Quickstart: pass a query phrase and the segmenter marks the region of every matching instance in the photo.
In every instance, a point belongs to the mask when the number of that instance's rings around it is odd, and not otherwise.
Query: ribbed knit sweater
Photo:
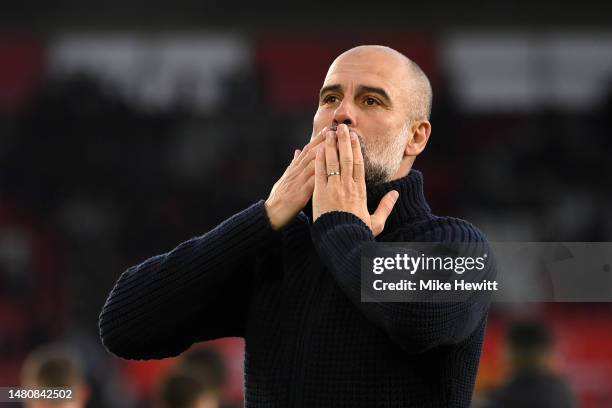
[[[414,169],[405,177],[368,189],[368,206],[372,212],[386,192],[395,189],[401,194],[381,234],[375,238],[369,228],[355,215],[345,212],[331,212],[322,215],[314,222],[302,211],[290,225],[278,232],[272,229],[262,200],[236,214],[205,234],[188,240],[169,252],[149,259],[126,270],[115,284],[100,315],[99,327],[103,344],[112,353],[125,359],[159,359],[180,354],[194,343],[216,338],[237,336],[245,338],[245,407],[469,407],[484,336],[488,305],[479,303],[360,302],[360,247],[363,242],[486,242],[482,233],[466,221],[433,215],[424,197],[422,174]]]

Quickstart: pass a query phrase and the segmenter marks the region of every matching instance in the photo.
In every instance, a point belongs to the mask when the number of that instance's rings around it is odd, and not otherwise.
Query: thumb
[[[396,190],[392,190],[385,195],[381,200],[375,212],[371,216],[371,221],[372,229],[374,236],[378,235],[383,231],[385,223],[391,212],[399,196],[399,194]]]

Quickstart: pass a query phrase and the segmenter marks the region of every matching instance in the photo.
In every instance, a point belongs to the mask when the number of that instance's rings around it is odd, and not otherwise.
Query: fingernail
[[[397,200],[399,196],[399,192],[395,190],[393,190],[393,192],[392,197],[395,199],[393,200]]]
[[[357,140],[357,137],[355,133],[350,133],[350,138],[352,142],[353,140],[353,142]]]

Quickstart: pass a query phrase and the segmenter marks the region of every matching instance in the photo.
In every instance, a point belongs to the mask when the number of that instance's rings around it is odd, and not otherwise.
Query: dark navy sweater
[[[360,302],[360,246],[362,242],[380,241],[459,242],[487,242],[481,232],[466,221],[433,215],[424,197],[422,173],[412,169],[406,177],[368,189],[368,205],[372,211],[386,192],[394,189],[401,193],[382,234],[375,238],[369,228],[355,215],[344,212],[325,213],[313,224],[303,211],[291,224],[278,233],[272,229],[262,200],[229,218],[211,231],[183,243],[168,253],[156,256],[126,270],[115,284],[100,315],[100,334],[106,349],[120,357],[130,359],[158,359],[178,355],[196,342],[230,336],[245,338],[245,407],[469,407],[485,329],[488,305],[480,303],[424,303]]]

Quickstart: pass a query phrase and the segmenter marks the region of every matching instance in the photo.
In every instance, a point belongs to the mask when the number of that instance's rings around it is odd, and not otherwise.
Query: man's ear
[[[405,155],[410,156],[416,156],[421,153],[424,149],[428,141],[431,131],[431,123],[427,120],[417,120],[412,124],[411,129],[411,136],[409,139],[405,149]]]

